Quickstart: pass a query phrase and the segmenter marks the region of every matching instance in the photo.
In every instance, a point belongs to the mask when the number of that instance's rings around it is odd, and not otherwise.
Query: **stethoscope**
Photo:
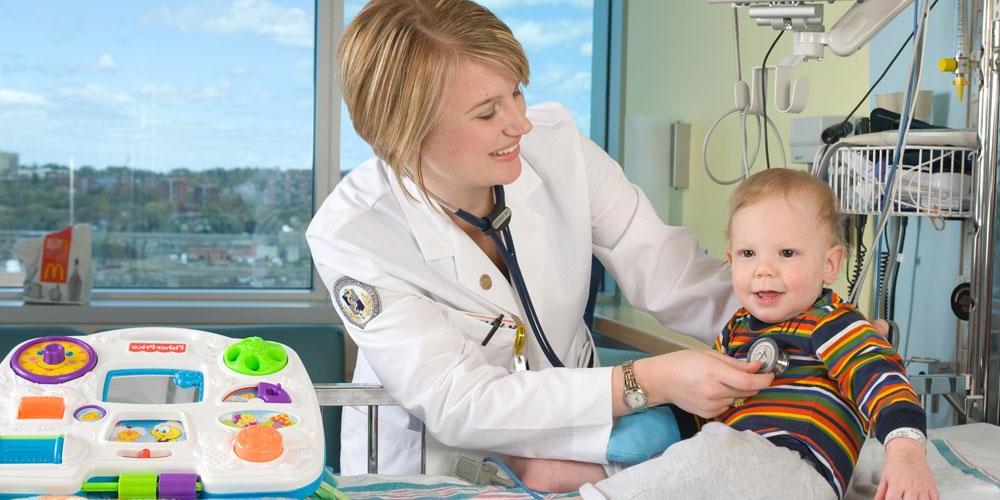
[[[486,217],[478,217],[461,209],[453,207],[434,195],[429,193],[439,203],[464,221],[477,228],[490,237],[496,246],[506,266],[510,277],[524,310],[526,318],[536,340],[545,356],[553,367],[561,367],[565,366],[551,346],[543,330],[532,302],[516,257],[513,239],[509,227],[512,213],[505,203],[504,186],[497,185],[492,187],[494,198],[494,208]],[[593,363],[592,355],[589,363]]]

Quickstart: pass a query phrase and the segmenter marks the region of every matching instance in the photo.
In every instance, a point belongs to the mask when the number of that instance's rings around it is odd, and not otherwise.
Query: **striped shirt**
[[[715,342],[715,349],[738,359],[744,359],[752,343],[761,336],[772,337],[789,356],[789,366],[770,386],[737,408],[731,408],[716,419],[738,430],[751,430],[769,439],[773,444],[797,451],[825,477],[840,497],[844,495],[865,437],[871,429],[881,442],[894,429],[908,426],[926,431],[926,419],[917,397],[905,374],[905,369],[899,356],[886,341],[852,305],[844,302],[832,291],[824,290],[822,295],[808,310],[796,317],[777,324],[763,323],[742,307],[732,318]]]

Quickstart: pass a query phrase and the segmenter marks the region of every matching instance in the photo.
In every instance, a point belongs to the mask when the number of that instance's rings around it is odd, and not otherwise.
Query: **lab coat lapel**
[[[541,179],[522,156],[522,173],[518,181],[512,184],[506,189],[507,203],[512,212],[510,226],[515,249],[521,271],[535,310],[544,329],[546,325],[546,305],[551,294],[559,292],[553,288],[559,285],[552,283],[553,271],[556,267],[551,250],[547,245],[547,221],[543,214],[536,210],[536,206],[531,199],[542,183]],[[522,308],[518,307],[520,317],[526,322]]]
[[[433,262],[442,259],[452,259],[454,266],[454,276],[457,282],[485,308],[491,310],[498,309],[508,315],[518,314],[517,299],[513,289],[493,263],[469,237],[447,217],[435,202],[428,202],[421,197],[418,186],[410,179],[404,178],[402,187],[393,177],[389,182],[426,261]],[[404,195],[404,187],[419,198],[415,202]],[[483,288],[482,275],[489,276],[489,288]]]

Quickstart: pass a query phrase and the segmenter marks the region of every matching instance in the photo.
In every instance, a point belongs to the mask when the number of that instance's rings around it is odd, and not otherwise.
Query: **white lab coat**
[[[738,305],[732,296],[730,274],[723,262],[705,256],[689,230],[663,225],[641,191],[626,180],[620,167],[601,149],[579,133],[566,109],[552,103],[531,107],[527,113],[535,128],[521,139],[523,174],[506,188],[506,202],[513,212],[510,227],[525,282],[549,342],[568,368],[552,369],[529,332],[526,350],[530,371],[514,373],[512,363],[513,329],[501,328],[485,348],[480,345],[490,326],[476,317],[525,317],[514,290],[487,256],[439,208],[406,198],[391,170],[379,159],[370,159],[344,178],[320,208],[305,234],[319,272],[328,289],[344,275],[369,285],[379,294],[381,309],[362,329],[344,319],[347,331],[360,348],[354,382],[381,383],[401,406],[379,409],[379,473],[419,474],[421,421],[427,426],[427,473],[451,473],[455,451],[604,462],[612,423],[611,368],[584,369],[592,341],[582,317],[588,296],[592,253],[606,266],[631,304],[653,314],[671,329],[711,342]],[[345,408],[342,425],[342,473],[347,475],[367,472],[366,409]],[[493,281],[488,291],[480,286],[484,273]],[[419,193],[411,180],[403,181],[411,193]]]

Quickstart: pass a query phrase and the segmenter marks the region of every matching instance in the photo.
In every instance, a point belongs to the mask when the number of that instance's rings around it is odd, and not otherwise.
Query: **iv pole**
[[[997,132],[1000,127],[1000,76],[997,71],[1000,60],[1000,22],[997,18],[999,0],[985,0],[983,7],[982,52],[980,59],[981,86],[979,90],[978,131],[981,142],[981,153],[977,163],[976,200],[973,216],[975,230],[972,253],[973,271],[971,277],[973,300],[967,365],[972,371],[971,403],[981,398],[981,415],[972,414],[973,419],[996,424],[1000,423],[1000,391],[997,386],[998,373],[991,373],[997,369],[990,366],[997,353],[991,350],[993,301],[992,296],[994,226],[996,210],[996,191],[998,156]]]

